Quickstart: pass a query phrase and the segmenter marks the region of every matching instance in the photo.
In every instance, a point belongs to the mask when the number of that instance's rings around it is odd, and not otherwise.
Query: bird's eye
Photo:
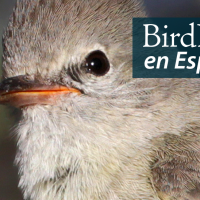
[[[97,76],[102,76],[106,74],[109,70],[110,68],[110,64],[107,57],[106,56],[102,51],[97,50],[92,52],[88,55],[87,56],[84,63],[83,67],[85,68],[86,72],[86,73],[90,73]]]

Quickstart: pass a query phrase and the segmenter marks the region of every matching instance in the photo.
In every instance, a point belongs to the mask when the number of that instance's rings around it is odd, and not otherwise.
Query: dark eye
[[[97,76],[102,76],[106,74],[109,70],[110,69],[110,65],[108,59],[105,54],[101,51],[97,50],[92,52],[87,56],[83,67],[85,68],[86,72],[86,73],[90,73]]]

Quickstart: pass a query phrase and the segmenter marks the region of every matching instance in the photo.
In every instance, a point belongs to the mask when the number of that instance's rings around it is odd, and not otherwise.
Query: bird
[[[19,171],[19,184],[25,200],[173,200],[200,200],[200,90],[200,79],[180,78],[132,78],[132,35],[132,17],[149,17],[142,0],[28,0],[23,0],[17,2],[3,37],[3,74],[0,86],[0,104],[14,106],[21,110],[21,117],[15,129],[17,148],[18,148],[15,161]]]

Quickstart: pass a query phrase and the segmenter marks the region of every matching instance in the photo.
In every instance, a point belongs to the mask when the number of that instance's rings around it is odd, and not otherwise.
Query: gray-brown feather
[[[178,135],[166,134],[158,139],[157,143],[158,141],[155,157],[155,162],[152,167],[153,177],[154,182],[155,186],[160,192],[164,193],[169,196],[174,197],[174,199],[183,200],[196,200],[200,198],[200,136],[200,129],[198,121],[197,123],[189,124],[187,125],[186,130]]]

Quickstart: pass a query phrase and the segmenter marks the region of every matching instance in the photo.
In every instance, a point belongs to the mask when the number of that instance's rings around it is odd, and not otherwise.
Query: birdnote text
[[[190,19],[182,18],[163,18],[153,19],[155,18],[143,19],[133,19],[133,77],[138,78],[198,78],[200,73],[200,59],[199,52],[200,42],[198,37],[200,29],[200,19],[196,18],[195,19],[191,18]]]

